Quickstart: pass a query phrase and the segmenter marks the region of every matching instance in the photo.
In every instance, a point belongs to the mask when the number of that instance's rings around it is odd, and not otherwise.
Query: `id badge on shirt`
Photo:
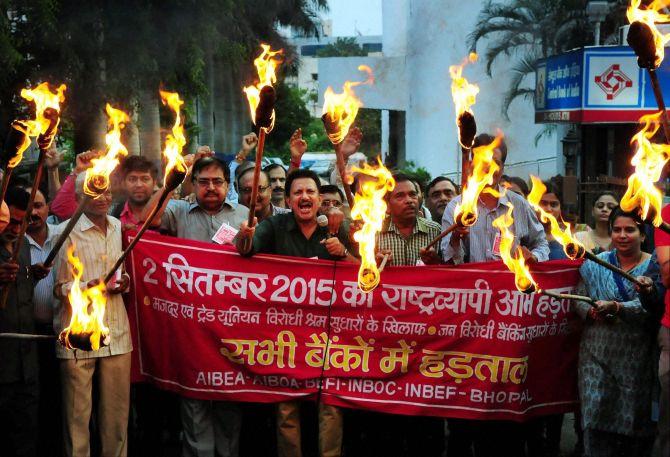
[[[500,233],[497,233],[493,243],[492,252],[494,256],[500,257],[500,248],[501,238]]]
[[[238,232],[235,228],[224,222],[219,228],[212,238],[214,242],[222,245],[225,244],[232,244],[233,240]]]

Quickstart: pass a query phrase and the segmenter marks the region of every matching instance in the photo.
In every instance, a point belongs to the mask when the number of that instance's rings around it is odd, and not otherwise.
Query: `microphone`
[[[326,227],[328,224],[328,218],[327,216],[322,214],[317,217],[317,223],[319,227]]]

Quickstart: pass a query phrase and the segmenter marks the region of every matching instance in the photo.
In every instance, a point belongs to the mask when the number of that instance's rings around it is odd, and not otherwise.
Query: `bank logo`
[[[622,92],[627,88],[632,87],[633,82],[620,68],[620,64],[611,64],[604,72],[599,75],[595,76],[595,83],[606,95],[607,100],[613,100]]]

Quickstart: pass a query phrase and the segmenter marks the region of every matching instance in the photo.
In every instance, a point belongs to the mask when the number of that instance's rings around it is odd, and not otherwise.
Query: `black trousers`
[[[37,456],[38,430],[38,416],[39,386],[37,380],[30,382],[21,382],[0,384],[0,439],[2,455],[21,457],[33,457]]]

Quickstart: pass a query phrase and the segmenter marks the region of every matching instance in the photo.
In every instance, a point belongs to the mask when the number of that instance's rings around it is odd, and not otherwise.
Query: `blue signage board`
[[[658,109],[647,71],[638,67],[636,55],[629,46],[601,46],[581,48],[556,56],[541,60],[536,70],[535,115],[536,123],[636,123],[642,115],[654,112]],[[664,95],[670,100],[670,63],[666,59],[658,70],[658,75]]]

